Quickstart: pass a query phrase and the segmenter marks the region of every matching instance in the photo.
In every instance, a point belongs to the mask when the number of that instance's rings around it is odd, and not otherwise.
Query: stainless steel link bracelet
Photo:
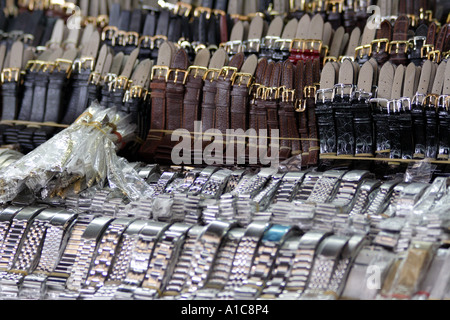
[[[156,245],[157,243],[170,225],[163,222],[149,221],[142,229],[137,236],[137,240],[131,254],[130,265],[129,269],[125,278],[115,293],[114,299],[123,299],[127,300],[133,297],[135,289],[141,286],[143,282]]]
[[[217,299],[232,299],[234,296],[234,289],[242,285],[250,273],[254,255],[265,232],[272,224],[265,222],[253,222],[246,228],[246,232],[239,243],[234,260],[230,276],[224,288],[224,290],[217,295]]]
[[[160,297],[166,286],[169,278],[174,268],[176,260],[178,256],[186,238],[186,235],[192,226],[180,223],[175,223],[166,231],[158,243],[157,243],[144,280],[141,288],[137,288],[134,294],[134,298],[139,300],[146,299],[155,299]]]
[[[96,251],[99,240],[106,229],[113,219],[109,217],[97,217],[92,220],[86,228],[81,238],[81,243],[78,249],[77,256],[70,273],[70,275],[67,280],[66,285],[67,290],[60,295],[61,298],[73,299],[74,298],[78,299],[79,295],[79,291],[83,286],[89,273],[90,267]]]
[[[301,238],[294,256],[291,267],[286,276],[286,283],[282,289],[282,293],[278,296],[278,299],[285,300],[295,300],[299,298],[307,286],[310,278],[312,267],[313,267],[317,249],[326,238],[332,234],[324,231],[315,231],[310,231],[304,234]]]
[[[235,288],[234,298],[240,300],[257,299],[266,285],[266,282],[270,275],[278,253],[278,251],[286,239],[301,232],[296,227],[277,225],[273,225],[265,232],[254,256],[252,266],[248,276],[243,282],[241,286]]]
[[[61,292],[65,290],[67,280],[69,277],[78,255],[79,249],[82,244],[82,237],[87,227],[94,218],[94,215],[84,214],[80,214],[77,218],[71,230],[69,239],[68,239],[63,252],[57,264],[50,274],[45,284],[45,295],[46,299],[56,299]]]
[[[172,272],[169,277],[167,284],[162,293],[162,299],[172,299],[180,295],[185,284],[189,276],[189,272],[191,267],[193,256],[198,238],[202,233],[205,227],[197,225],[189,229],[185,241]]]

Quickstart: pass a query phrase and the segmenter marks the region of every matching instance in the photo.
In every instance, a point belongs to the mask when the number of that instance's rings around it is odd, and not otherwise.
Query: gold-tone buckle
[[[204,74],[206,73],[208,69],[207,67],[195,66],[190,66],[187,71],[187,75],[186,78],[187,80],[187,76],[191,74],[193,75],[194,79],[198,77],[200,75],[203,79]]]
[[[434,51],[434,45],[432,44],[424,44],[421,49],[421,58],[422,58],[428,57],[428,54],[433,51]]]
[[[138,39],[138,43],[137,45],[138,47],[149,48],[153,48],[153,41],[151,36],[142,36]]]
[[[1,81],[3,84],[6,80],[9,82],[13,81],[18,82],[20,77],[21,70],[18,68],[6,68],[2,71],[1,76]]]
[[[163,42],[168,41],[168,37],[166,36],[160,35],[156,35],[151,38],[153,45],[152,49],[156,47],[156,48],[160,48],[159,47]]]
[[[107,26],[103,28],[101,39],[104,41],[108,39],[109,40],[113,40],[115,37],[118,31],[119,31],[117,27],[113,26]]]
[[[411,45],[409,41],[392,41],[389,43],[389,47],[388,52],[390,54],[392,53],[392,49],[395,45],[395,53],[398,54],[400,50],[400,47],[404,46],[403,49],[403,53],[407,53],[408,49],[410,46]]]
[[[231,81],[233,81],[236,74],[238,70],[237,68],[233,67],[225,66],[224,68],[223,66],[218,75],[218,79],[222,74],[225,80],[226,80],[230,74],[231,72]]]
[[[372,41],[370,45],[369,57],[370,56],[372,55],[374,51],[373,48],[375,44],[376,46],[376,51],[374,52],[378,53],[381,49],[381,45],[384,44],[385,44],[385,50],[387,50],[389,46],[389,39],[385,38],[381,38],[383,39],[377,39]]]
[[[141,98],[146,92],[143,87],[139,86],[133,86],[128,90],[129,92],[130,97],[135,98]]]
[[[253,81],[253,75],[249,73],[236,73],[232,82],[232,86],[233,85],[237,84],[239,86],[243,85],[245,83],[245,84],[247,88],[250,87]],[[245,80],[246,82],[244,82]]]
[[[203,78],[204,81],[209,80],[211,82],[217,79],[219,74],[222,71],[219,69],[211,68],[207,70],[204,75]],[[208,79],[209,75],[210,75],[212,74],[211,78]]]
[[[295,102],[295,107],[294,107],[296,112],[301,113],[305,112],[306,110],[306,100],[298,99]]]
[[[337,13],[335,12],[341,13],[343,12],[344,2],[344,0],[333,0],[327,2],[327,12],[331,7],[331,12]]]
[[[279,98],[282,87],[262,87],[263,92],[262,94],[262,98],[265,100],[276,100]]]
[[[442,59],[448,59],[450,56],[450,50],[446,52],[443,52],[441,55]]]
[[[303,91],[304,95],[304,98],[314,98],[316,97],[317,87],[315,86],[306,86]]]
[[[126,90],[129,85],[131,82],[127,77],[123,76],[118,76],[113,83],[110,84],[114,86],[114,89],[122,89]]]
[[[112,45],[115,46],[117,45],[124,46],[126,45],[127,32],[122,30],[118,30],[115,35],[115,36],[112,40]]]
[[[427,55],[427,59],[436,62],[440,62],[441,58],[441,52],[438,50],[432,50],[434,51],[430,51]]]
[[[177,2],[174,12],[175,14],[180,15],[184,15],[185,17],[189,17],[191,12],[192,12],[193,6],[187,3],[179,1],[180,2]]]
[[[296,91],[295,89],[287,89],[286,87],[282,87],[281,96],[282,103],[283,102],[293,102],[295,101],[295,97]]]
[[[87,16],[89,17],[85,17],[83,21],[83,26],[87,26],[87,25],[91,24],[95,26],[97,26],[97,17]]]
[[[140,39],[139,33],[132,31],[126,33],[126,37],[125,44],[137,46],[139,42],[139,37]]]
[[[183,79],[182,83],[184,84],[186,81],[188,75],[188,71],[187,70],[177,69],[169,69],[169,70],[166,77],[167,81],[169,81],[170,75],[173,73],[175,76],[173,82],[176,83],[178,79],[178,75],[181,74],[183,74]]]
[[[34,60],[29,60],[26,65],[25,69],[30,71],[33,72],[40,70],[42,66],[45,62],[46,61]]]
[[[362,45],[355,48],[355,55],[354,57],[355,59],[359,57],[360,58],[362,58],[364,55],[364,51],[367,50],[368,50],[367,54],[369,54],[370,50],[370,44],[364,44],[366,45]]]
[[[163,75],[160,74],[158,75],[158,79],[162,77],[167,81],[168,77],[167,78],[169,71],[169,67],[167,66],[153,66],[151,74],[151,81],[153,81],[156,77],[158,71],[162,73],[165,72],[165,74]]]
[[[101,79],[101,74],[98,72],[91,72],[91,73],[88,79],[88,83],[95,84],[93,85],[98,85],[100,83]]]
[[[74,61],[72,69],[80,71],[84,67],[86,63],[89,63],[89,69],[94,69],[95,59],[96,58],[90,57],[84,57],[86,58],[81,58]]]
[[[202,6],[195,8],[194,13],[194,17],[198,17],[204,13],[207,13],[206,18],[209,20],[212,14],[212,9],[207,7],[200,7]]]

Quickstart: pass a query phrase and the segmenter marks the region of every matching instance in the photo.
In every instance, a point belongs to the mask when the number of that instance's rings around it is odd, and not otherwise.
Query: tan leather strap
[[[334,57],[337,59],[340,55],[342,45],[345,32],[344,26],[340,26],[335,32],[331,44],[329,52],[329,56]]]
[[[282,39],[293,40],[296,36],[297,28],[298,24],[298,20],[294,18],[294,19],[289,20],[289,21],[285,26],[281,37]]]
[[[443,91],[443,88],[446,75],[445,74],[447,65],[447,61],[442,61],[439,65],[436,73],[431,91],[431,94],[434,94],[441,95]]]
[[[62,19],[58,19],[55,23],[53,30],[52,35],[49,41],[46,45],[47,47],[52,48],[59,48],[63,40],[64,30],[64,20]]]
[[[450,63],[447,63],[445,71],[445,78],[443,86],[442,93],[444,95],[450,95]]]
[[[120,52],[116,54],[113,59],[110,71],[111,74],[115,75],[119,75],[121,71],[123,62],[125,56],[123,52]]]
[[[405,67],[402,65],[398,65],[395,71],[393,83],[392,87],[391,98],[393,100],[399,99],[404,96],[403,95],[403,84],[405,73]]]
[[[355,49],[359,46],[360,42],[361,32],[359,28],[357,27],[355,27],[352,32],[348,43],[347,48],[345,55],[345,56],[350,57],[354,57],[355,53]]]
[[[296,39],[309,39],[309,35],[311,22],[311,17],[310,19],[309,15],[303,15],[301,19],[299,20],[296,31],[295,38]]]
[[[134,87],[138,87],[145,88],[145,84],[146,84],[150,74],[152,67],[153,67],[151,59],[146,59],[142,61],[141,61],[135,69],[131,77],[131,85]]]
[[[318,14],[317,14],[313,16],[309,25],[308,36],[307,40],[308,39],[317,40],[322,40],[323,36],[324,25],[324,21],[322,15]],[[299,25],[300,27],[300,22]]]
[[[367,61],[363,65],[360,70],[358,79],[358,83],[357,88],[363,92],[369,93],[373,92],[372,91],[374,76],[374,70],[373,66],[371,62]]]
[[[334,86],[337,82],[337,76],[336,69],[332,61],[328,62],[327,62],[323,68],[321,75],[320,85],[320,89],[329,89],[334,87]]]
[[[412,99],[414,96],[416,92],[415,93],[416,73],[416,68],[415,64],[411,62],[407,67],[405,71],[404,83],[403,88],[403,96]]]
[[[377,98],[384,99],[391,99],[392,90],[392,86],[394,78],[395,72],[395,67],[392,63],[388,62],[386,62],[381,69],[380,72],[378,84],[378,93]]]
[[[423,65],[422,68],[418,86],[417,91],[420,94],[427,95],[430,83],[430,78],[432,74],[432,70],[433,66],[431,61],[430,60],[426,60]]]

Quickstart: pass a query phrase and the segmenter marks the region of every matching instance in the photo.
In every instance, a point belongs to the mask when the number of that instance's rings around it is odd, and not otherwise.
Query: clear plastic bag
[[[101,187],[109,186],[110,188],[120,190],[127,199],[137,200],[151,194],[151,189],[139,176],[132,165],[125,159],[118,157],[116,152],[133,137],[135,130],[135,125],[130,123],[130,116],[120,112],[115,108],[105,108],[94,102],[71,126],[56,135],[51,139],[9,166],[0,170],[0,203],[5,203],[14,199],[21,191],[26,190],[35,195],[49,197],[64,194],[64,190],[79,181],[84,181],[87,188],[97,185]]]

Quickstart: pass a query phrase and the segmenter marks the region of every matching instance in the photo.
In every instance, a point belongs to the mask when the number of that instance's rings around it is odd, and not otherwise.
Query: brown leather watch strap
[[[371,51],[372,57],[376,59],[376,60],[380,66],[384,64],[389,58],[388,50],[389,44],[391,40],[392,28],[391,24],[388,20],[384,20],[380,25],[380,27],[377,31],[376,35],[376,39],[372,42],[371,47]]]
[[[318,164],[319,159],[320,147],[315,108],[315,96],[317,85],[320,80],[320,60],[308,60],[305,65],[306,79],[304,91],[304,98],[306,101],[306,111],[308,115],[309,147],[309,159],[308,164],[313,166]]]
[[[166,122],[166,98],[167,76],[168,76],[173,55],[173,47],[168,42],[164,42],[159,49],[157,65],[153,66],[150,85],[151,93],[151,101],[152,105],[151,112],[151,121],[149,133],[145,142],[142,146],[139,152],[141,158],[145,161],[153,161],[155,153],[163,138]]]
[[[257,131],[258,133],[259,127],[258,128],[259,121],[259,113],[260,111],[256,105],[260,102],[260,98],[262,94],[263,86],[263,81],[266,70],[269,64],[267,58],[263,58],[259,60],[255,73],[255,83],[252,89],[251,96],[252,98],[250,102],[249,119],[249,128]],[[265,119],[265,113],[264,116]],[[263,128],[266,129],[266,127]]]
[[[232,85],[231,95],[230,100],[231,98],[230,106],[231,104],[230,115],[230,129],[247,131],[249,125],[248,120],[249,106],[250,94],[251,94],[250,90],[254,81],[254,75],[258,65],[258,59],[256,55],[250,55],[245,61],[240,72],[236,73]]]
[[[267,113],[267,117],[268,133],[270,137],[272,134],[272,130],[279,130],[278,115],[279,92],[278,90],[280,86],[281,77],[283,70],[283,62],[277,62],[274,66],[271,73],[270,78],[270,84],[267,89],[267,94],[265,94],[263,106],[265,107]]]
[[[216,103],[217,81],[217,77],[221,70],[227,63],[228,56],[224,49],[221,48],[215,52],[211,59],[207,70],[204,76],[204,80],[202,92],[201,113],[202,128],[203,132],[207,131],[207,130],[216,128]]]
[[[168,160],[171,158],[171,151],[174,145],[171,141],[171,132],[180,129],[182,126],[183,104],[185,89],[185,81],[189,64],[189,59],[187,53],[184,49],[178,49],[173,58],[166,78],[167,82],[165,91],[166,95],[166,104],[165,129],[167,132],[160,147],[158,148],[157,155],[157,159]]]
[[[396,65],[405,64],[407,60],[407,54],[409,42],[407,41],[408,37],[409,23],[409,18],[405,15],[398,17],[396,21],[394,26],[392,40],[389,45],[390,61]]]
[[[244,62],[245,58],[245,54],[241,52],[233,56],[228,66],[222,68],[218,76],[216,83],[216,94],[215,99],[216,111],[215,116],[216,114],[215,126],[214,128],[219,130],[223,133],[226,133],[226,130],[231,128],[230,123],[230,115],[231,93],[232,82],[235,76],[240,70]]]
[[[306,111],[306,105],[303,100],[304,96],[304,89],[306,85],[306,77],[305,62],[299,60],[296,65],[295,80],[296,98],[298,117],[298,126],[299,134],[301,141],[302,158],[304,156],[306,160],[309,155],[309,144],[308,137],[309,139],[308,122],[308,115]]]
[[[188,70],[186,78],[184,99],[183,106],[183,114],[182,127],[190,132],[194,132],[195,130],[194,122],[200,120],[200,105],[203,83],[203,78],[208,69],[208,65],[210,60],[210,51],[205,48],[198,52],[192,66]]]
[[[281,96],[279,107],[279,124],[281,141],[280,142],[280,160],[289,158],[291,154],[296,155],[300,154],[301,149],[295,111],[295,83],[294,79],[295,73],[295,66],[288,60],[283,63],[283,68],[281,82],[281,88],[280,92]]]
[[[265,97],[267,93],[268,88],[270,88],[272,83],[271,79],[273,71],[276,63],[272,61],[267,63],[261,83],[260,89],[258,93],[254,107],[256,115],[256,125],[255,129],[259,132],[261,130],[268,130],[268,118],[266,106],[266,99]]]
[[[436,50],[442,53],[447,35],[450,33],[450,29],[449,24],[445,24],[440,30],[437,36],[436,42],[435,45],[435,50]]]

